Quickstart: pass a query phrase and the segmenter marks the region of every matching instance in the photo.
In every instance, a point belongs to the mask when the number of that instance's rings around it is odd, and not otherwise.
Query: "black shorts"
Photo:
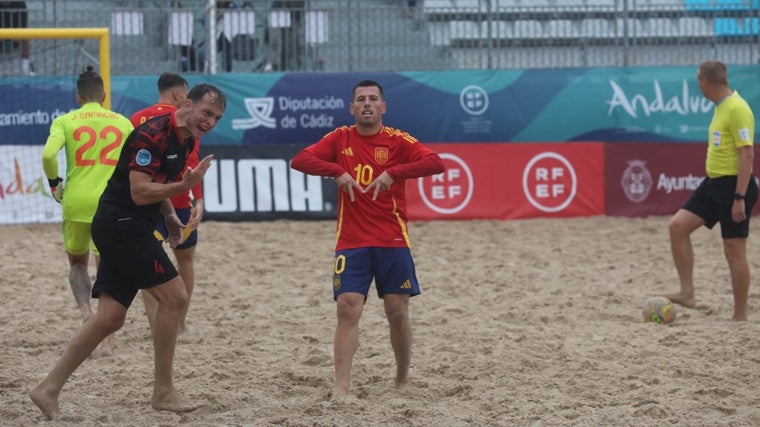
[[[704,220],[707,228],[712,229],[717,222],[721,223],[721,238],[746,238],[749,234],[749,224],[751,213],[758,197],[758,188],[755,178],[751,176],[745,197],[745,207],[746,219],[741,222],[734,222],[731,211],[734,201],[737,177],[733,176],[716,178],[705,178],[683,206],[683,209],[690,211]]]
[[[165,283],[177,277],[178,273],[163,247],[161,242],[155,238],[153,226],[130,218],[109,221],[101,220],[96,216],[93,220],[91,229],[93,241],[98,248],[101,256],[96,279],[92,291],[92,298],[98,298],[101,292],[105,292],[121,304],[128,308],[139,290]]]

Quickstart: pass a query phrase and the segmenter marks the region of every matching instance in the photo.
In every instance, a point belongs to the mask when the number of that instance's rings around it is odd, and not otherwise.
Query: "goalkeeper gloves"
[[[61,203],[63,196],[64,191],[63,182],[63,178],[58,177],[54,179],[48,179],[49,184],[51,193],[54,199],[59,203]]]

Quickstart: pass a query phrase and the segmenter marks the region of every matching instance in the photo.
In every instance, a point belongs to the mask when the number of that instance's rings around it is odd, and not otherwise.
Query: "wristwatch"
[[[739,193],[735,193],[734,196],[734,200],[743,200],[745,199],[745,195]]]

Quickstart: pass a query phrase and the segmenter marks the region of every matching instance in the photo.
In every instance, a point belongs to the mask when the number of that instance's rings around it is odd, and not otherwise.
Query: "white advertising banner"
[[[50,194],[48,183],[42,168],[42,145],[0,145],[0,225],[61,222],[61,205],[55,201]],[[58,155],[60,176],[64,177],[65,167],[65,155],[62,150]]]

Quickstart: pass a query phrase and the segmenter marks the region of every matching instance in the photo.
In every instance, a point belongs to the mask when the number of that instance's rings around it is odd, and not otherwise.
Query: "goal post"
[[[0,102],[0,225],[62,222],[61,206],[52,199],[42,165],[42,153],[52,120],[76,107],[72,94],[76,92],[76,77],[84,70],[79,67],[82,56],[87,57],[85,45],[97,45],[98,55],[89,55],[97,71],[103,79],[105,96],[103,106],[111,110],[111,81],[109,28],[33,28],[11,29],[0,29],[0,40],[39,40],[32,53],[40,62],[45,61],[45,66],[37,70],[43,72],[33,76],[11,75],[0,80],[5,95]],[[58,154],[59,176],[65,176],[66,168],[65,152],[61,150]],[[60,45],[56,41],[67,41],[68,45]]]
[[[99,60],[100,64],[97,70],[103,79],[106,98],[103,104],[105,108],[111,109],[110,76],[110,55],[109,28],[24,28],[20,29],[0,29],[0,40],[9,39],[15,39],[19,40],[26,39],[98,39],[99,45]]]

